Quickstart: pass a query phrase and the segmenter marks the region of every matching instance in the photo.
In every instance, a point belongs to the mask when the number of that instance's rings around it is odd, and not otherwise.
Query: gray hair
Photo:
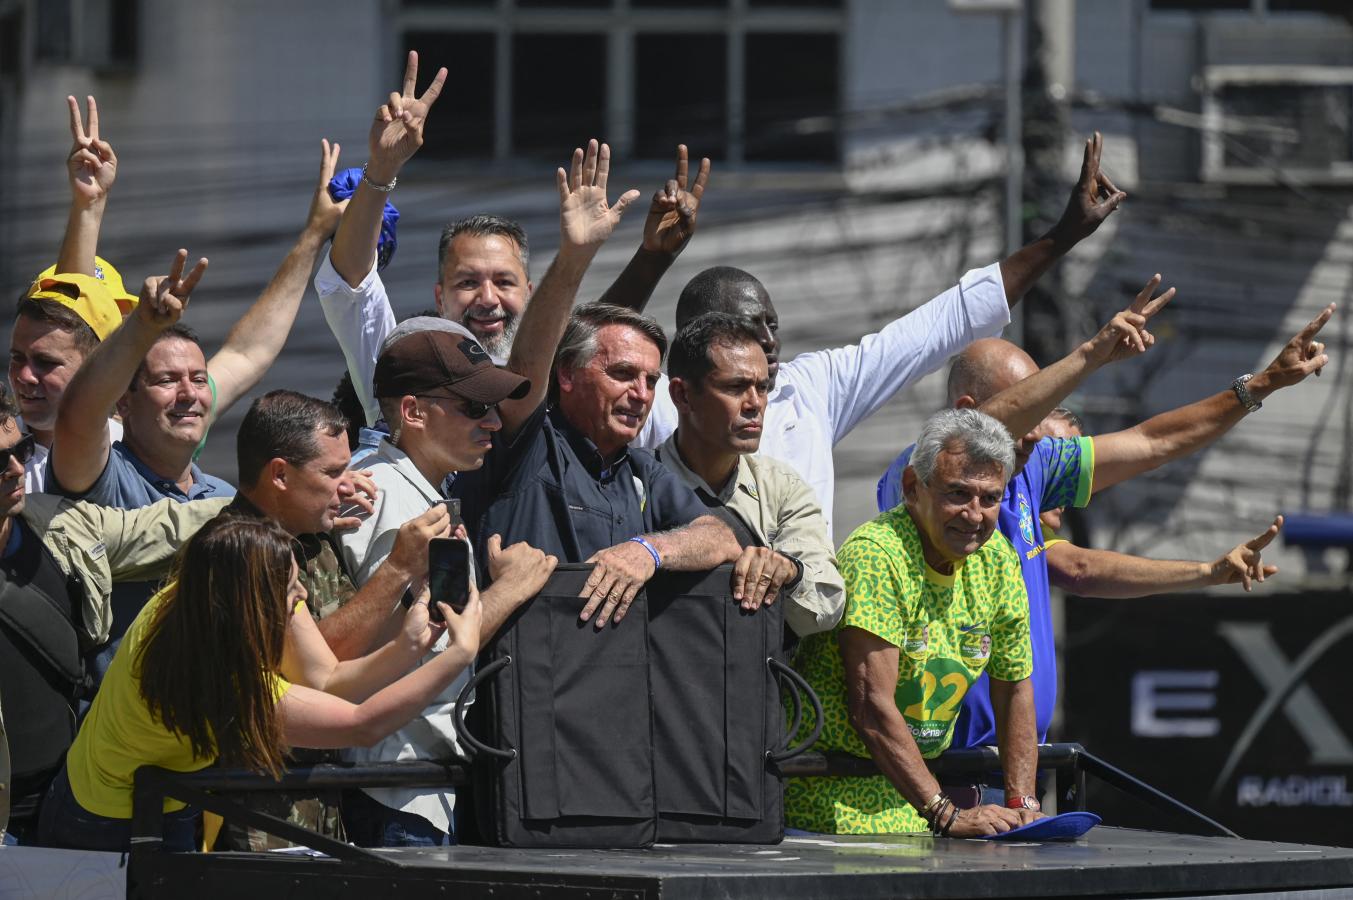
[[[441,279],[450,245],[455,238],[463,234],[478,237],[500,236],[512,240],[516,245],[518,250],[517,255],[524,274],[529,279],[529,249],[527,236],[524,230],[517,222],[495,215],[479,214],[452,222],[445,226],[440,236],[438,255],[438,282]]]
[[[555,354],[553,368],[577,369],[586,365],[595,355],[598,349],[597,336],[600,330],[607,325],[616,324],[634,328],[659,347],[660,359],[665,359],[668,347],[667,337],[659,324],[652,318],[624,307],[598,302],[579,305],[573,313]]]
[[[970,408],[943,410],[933,415],[925,422],[910,459],[910,464],[921,482],[929,485],[940,453],[956,443],[972,464],[997,463],[1002,467],[1004,481],[1008,481],[1014,471],[1015,457],[1014,441],[1005,426],[991,416]]]

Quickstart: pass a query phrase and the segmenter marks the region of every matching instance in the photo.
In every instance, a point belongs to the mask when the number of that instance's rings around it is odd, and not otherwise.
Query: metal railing
[[[401,865],[396,858],[356,847],[248,807],[231,798],[231,794],[273,791],[313,792],[360,787],[457,787],[469,782],[468,766],[458,763],[402,762],[379,764],[326,764],[289,769],[278,780],[246,770],[213,768],[187,774],[149,766],[136,770],[131,845],[133,856],[162,851],[163,803],[166,798],[175,799],[342,860],[395,868]],[[1037,769],[1054,772],[1057,802],[1084,810],[1088,775],[1139,799],[1160,811],[1181,815],[1199,824],[1208,834],[1235,838],[1239,836],[1214,820],[1088,752],[1077,743],[1039,745]],[[844,754],[808,752],[782,764],[779,770],[787,777],[866,777],[880,774],[873,760]],[[1000,755],[994,747],[951,750],[927,763],[938,779],[979,779],[1000,769]]]

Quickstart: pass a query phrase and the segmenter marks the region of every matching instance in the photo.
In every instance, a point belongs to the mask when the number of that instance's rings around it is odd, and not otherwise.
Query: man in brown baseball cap
[[[469,419],[479,421],[491,418],[488,430],[498,430],[496,404],[506,399],[521,399],[530,389],[527,378],[495,365],[488,354],[469,330],[457,323],[434,317],[415,317],[399,325],[382,344],[373,376],[374,393],[393,437],[398,436],[402,417],[400,399],[456,398],[468,402]],[[455,471],[477,467],[477,463],[457,466]]]
[[[399,325],[382,344],[374,373],[374,391],[390,433],[363,463],[379,489],[372,513],[357,530],[338,534],[345,567],[360,587],[391,553],[400,526],[443,500],[441,485],[454,473],[479,468],[502,426],[496,404],[525,396],[531,385],[526,378],[494,365],[486,351],[464,326],[438,317],[415,317]],[[344,821],[349,839],[362,846],[392,846],[454,843],[454,790],[351,790],[344,798]],[[504,549],[494,535],[484,545],[495,585],[482,592],[481,641],[492,635],[512,611],[536,592],[553,569],[556,559],[522,543]],[[464,681],[463,677],[450,685],[416,721],[375,746],[345,752],[354,761],[392,761],[411,758],[444,758],[460,754],[450,714]],[[390,616],[388,607],[363,618],[374,633]],[[431,653],[438,653],[446,642],[440,640]],[[463,528],[454,536],[465,539]]]

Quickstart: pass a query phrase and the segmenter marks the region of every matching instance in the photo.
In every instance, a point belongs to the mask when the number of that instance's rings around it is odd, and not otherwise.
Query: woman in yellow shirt
[[[442,632],[428,621],[426,589],[406,615],[398,637],[361,659],[338,663],[308,615],[293,615],[306,598],[288,535],[272,522],[223,514],[207,524],[182,550],[169,582],[132,623],[42,808],[39,839],[50,846],[126,851],[129,843],[133,776],[137,767],[150,764],[186,773],[220,763],[279,775],[288,747],[336,748],[372,744],[415,718],[473,659],[479,645],[480,605],[476,594],[460,616],[440,603],[452,645],[427,665],[413,667]],[[165,801],[165,839],[168,849],[192,849],[195,814],[175,801]]]

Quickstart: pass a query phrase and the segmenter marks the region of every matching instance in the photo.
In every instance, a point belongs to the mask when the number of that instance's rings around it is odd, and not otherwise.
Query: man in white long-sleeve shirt
[[[1098,168],[1102,141],[1097,133],[1087,141],[1081,175],[1062,218],[1046,235],[998,263],[967,272],[957,285],[852,345],[809,352],[780,363],[779,320],[766,288],[751,274],[728,266],[701,271],[684,287],[675,311],[677,329],[706,312],[726,312],[750,319],[758,329],[770,366],[771,387],[759,453],[791,464],[816,492],[831,534],[834,489],[833,446],[906,386],[941,367],[948,358],[977,339],[997,335],[1010,320],[1010,309],[1054,262],[1097,228],[1125,197]],[[677,412],[664,385],[658,385],[652,412],[635,446],[659,446],[677,427]],[[618,297],[612,291],[607,301],[642,308],[648,296]]]

